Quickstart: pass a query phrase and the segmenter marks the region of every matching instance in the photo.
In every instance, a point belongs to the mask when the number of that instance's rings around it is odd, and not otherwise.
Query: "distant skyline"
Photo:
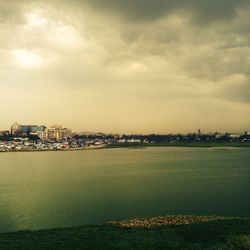
[[[192,0],[188,1],[180,0],[67,0],[0,0],[0,130],[9,129],[11,124],[16,121],[22,124],[43,124],[47,125],[60,124],[75,131],[84,131],[114,133],[182,133],[193,132],[199,129],[203,131],[241,132],[250,131],[250,0]]]
[[[24,123],[14,122],[8,127],[10,128],[4,128],[0,129],[0,131],[2,131],[9,130],[11,133],[11,127],[17,123],[17,124],[26,126],[44,126],[47,128],[51,128],[57,126],[62,126],[62,128],[65,128],[70,129],[73,134],[74,133],[79,133],[79,134],[83,133],[87,134],[96,133],[102,133],[119,134],[124,134],[119,131],[111,131],[107,132],[107,131],[98,130],[94,131],[95,130],[90,131],[82,130],[71,130],[73,128],[67,127],[60,123],[55,124],[51,124],[39,123],[40,124],[32,123]],[[144,133],[134,132],[135,135],[136,134],[155,134],[176,134],[180,133],[184,134],[193,133],[204,134],[208,133],[208,134],[217,132],[220,133],[238,133],[243,134],[247,132],[248,133],[250,133],[250,131],[249,130],[239,131],[229,131],[231,130],[223,131],[217,130],[211,131],[203,130],[199,128],[198,129],[191,131],[165,131],[156,133],[155,131],[149,131]],[[129,133],[124,133],[125,134],[133,134],[133,133]]]

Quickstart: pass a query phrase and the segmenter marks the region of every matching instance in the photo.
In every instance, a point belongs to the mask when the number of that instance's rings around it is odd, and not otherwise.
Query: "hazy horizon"
[[[187,1],[181,0],[105,0],[36,0],[12,0],[6,1],[0,0],[0,89],[1,97],[0,130],[9,129],[12,123],[46,125],[60,124],[75,131],[82,131],[114,133],[178,133],[196,132],[198,128],[205,132],[221,131],[238,132],[250,131],[250,17],[250,0],[224,0],[216,1],[194,0]]]
[[[67,128],[71,129],[73,133],[77,133],[81,134],[83,133],[88,134],[95,133],[114,134],[132,134],[136,135],[139,134],[160,134],[164,135],[169,134],[188,134],[197,133],[208,134],[217,132],[218,133],[239,133],[243,134],[250,131],[246,130],[242,131],[238,130],[236,131],[234,130],[224,130],[226,131],[220,130],[213,130],[215,131],[209,130],[203,130],[199,128],[198,129],[190,130],[182,130],[176,131],[178,130],[168,131],[158,131],[160,132],[154,131],[150,131],[140,132],[136,131],[132,132],[117,131],[104,131],[100,129],[94,130],[85,130],[80,128],[80,126],[79,125],[79,129],[76,129],[68,127]],[[16,122],[11,123],[9,127],[0,129],[0,131],[8,130],[10,131],[11,130],[11,126],[15,123],[17,123],[21,125],[33,125],[44,126],[48,128],[55,126],[62,125],[63,128],[65,128],[64,124],[58,123],[51,124],[39,123],[30,122],[32,123],[19,122],[15,121]]]

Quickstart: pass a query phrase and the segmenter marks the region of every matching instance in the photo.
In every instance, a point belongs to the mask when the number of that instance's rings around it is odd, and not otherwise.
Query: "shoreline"
[[[122,221],[108,222],[103,225],[91,225],[63,228],[48,229],[33,231],[23,231],[0,233],[0,246],[1,250],[17,249],[19,250],[44,249],[75,249],[152,249],[184,249],[188,250],[213,249],[219,250],[224,249],[250,249],[250,218],[210,216],[180,215],[170,215],[172,216],[157,217],[142,219],[134,219]]]
[[[60,152],[77,151],[83,151],[95,149],[102,149],[106,147],[97,147],[95,148],[78,148],[62,149],[33,149],[17,150],[1,151],[0,149],[0,153],[13,153],[30,152]]]
[[[159,143],[141,144],[137,144],[133,143],[129,144],[108,144],[96,147],[77,148],[59,149],[35,149],[13,150],[0,150],[0,153],[27,152],[56,152],[75,151],[84,151],[88,150],[105,149],[127,148],[128,149],[139,149],[159,147],[179,147],[200,148],[250,148],[250,143],[246,142],[241,143],[237,142],[219,142],[215,143],[205,142],[193,142],[189,143]]]

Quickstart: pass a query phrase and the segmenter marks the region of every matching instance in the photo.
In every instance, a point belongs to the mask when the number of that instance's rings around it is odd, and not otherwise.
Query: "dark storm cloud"
[[[128,19],[145,21],[154,20],[174,11],[186,11],[190,12],[194,19],[198,21],[205,22],[209,22],[222,19],[228,19],[233,18],[236,14],[237,10],[242,7],[250,4],[249,0],[188,0],[135,0],[105,0],[107,1],[99,0],[79,0],[76,2],[87,4],[92,7],[102,12],[107,12],[111,13],[115,15],[120,15]]]
[[[222,128],[228,130],[232,129],[232,116],[235,121],[234,129],[248,129],[250,110],[250,31],[250,0],[108,0],[0,0],[0,93],[8,93],[0,98],[0,107],[13,100],[7,110],[3,110],[3,115],[7,117],[6,123],[26,117],[27,120],[36,117],[42,121],[49,119],[46,123],[67,122],[71,120],[72,127],[78,127],[80,122],[84,124],[89,121],[87,130],[105,128],[111,132],[121,129],[131,131],[163,131],[167,123],[169,130],[176,131],[176,126],[183,130],[190,130],[197,126],[210,130]],[[59,110],[56,115],[52,107],[57,103],[61,103],[68,100],[67,107]],[[85,115],[79,118],[79,106]],[[25,111],[17,113],[16,106]],[[215,122],[211,122],[212,115]],[[186,127],[188,120],[190,126]]]
[[[243,7],[250,6],[250,0],[188,0],[190,1],[182,0],[104,0],[49,0],[36,1],[36,3],[45,3],[56,6],[58,8],[62,7],[71,8],[74,6],[82,7],[84,11],[84,6],[88,6],[101,15],[106,13],[106,14],[123,17],[127,21],[145,21],[147,22],[156,20],[174,12],[179,12],[190,17],[199,24],[208,23],[220,20],[227,20],[235,17],[237,13],[237,10]],[[1,7],[0,10],[0,23],[9,20],[19,19],[22,20],[21,14],[25,5],[30,4],[34,4],[35,2],[30,0],[10,0],[8,1],[0,0]]]

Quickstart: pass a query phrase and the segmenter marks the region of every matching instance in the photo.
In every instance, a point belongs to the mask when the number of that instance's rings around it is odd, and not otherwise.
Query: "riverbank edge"
[[[246,147],[250,147],[250,142],[189,142],[191,143],[183,142],[177,142],[173,143],[170,142],[166,143],[129,143],[117,144],[119,143],[113,144],[109,144],[102,148],[138,148],[157,147],[191,147],[203,148],[230,147],[236,147],[236,148],[240,147],[244,148]]]
[[[103,225],[97,225],[67,228],[53,229],[48,229],[36,231],[24,231],[5,233],[0,233],[0,246],[1,250],[17,249],[21,250],[46,249],[196,249],[250,249],[250,218],[225,217],[211,216],[196,216],[190,215],[186,216],[174,215],[169,216],[141,219],[136,219],[112,222],[109,222]]]
[[[190,143],[149,143],[151,144],[145,143],[135,143],[113,144],[109,144],[96,147],[80,148],[58,149],[47,149],[43,150],[39,149],[33,149],[17,150],[1,151],[0,149],[0,153],[22,152],[55,152],[76,151],[92,150],[101,149],[109,149],[122,148],[139,149],[153,147],[175,147],[206,148],[249,148],[250,146],[250,142],[236,143],[228,143],[224,142],[222,143],[220,142],[216,143],[204,142],[206,143],[200,142],[192,142]]]

